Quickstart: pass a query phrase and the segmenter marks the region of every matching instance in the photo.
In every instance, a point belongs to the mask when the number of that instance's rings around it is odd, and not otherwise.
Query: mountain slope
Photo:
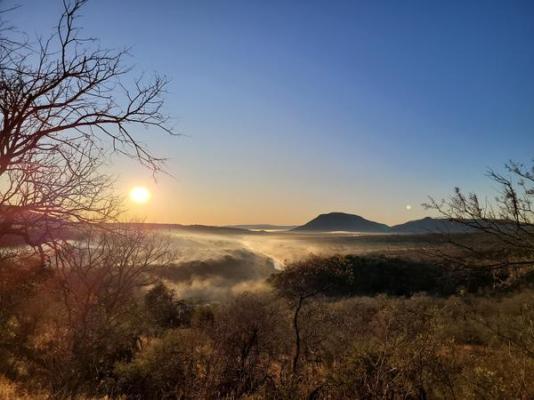
[[[327,214],[322,214],[305,224],[301,226],[294,228],[293,231],[310,232],[332,232],[337,231],[360,232],[388,232],[389,228],[387,225],[368,220],[360,216],[356,215],[338,212],[332,212]]]
[[[422,219],[409,221],[408,222],[391,227],[391,232],[398,233],[463,233],[472,231],[473,230],[460,223],[437,218],[426,217]]]

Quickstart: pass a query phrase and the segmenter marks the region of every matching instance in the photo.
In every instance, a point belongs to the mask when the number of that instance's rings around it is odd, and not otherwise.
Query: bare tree
[[[97,172],[101,161],[91,148],[84,149],[83,154],[67,148],[62,155],[68,156],[68,161],[63,162],[63,157],[53,153],[30,152],[21,164],[12,167],[5,173],[5,184],[0,194],[0,205],[2,209],[0,220],[0,235],[9,235],[21,237],[26,244],[38,248],[44,243],[50,244],[61,239],[73,238],[69,231],[72,225],[82,223],[101,223],[114,219],[120,211],[119,198],[112,193],[112,179]],[[87,147],[92,145],[86,141]]]
[[[323,259],[319,257],[311,257],[303,261],[294,263],[289,265],[280,273],[272,275],[270,279],[271,284],[276,288],[281,295],[288,299],[293,309],[292,324],[294,335],[294,352],[292,360],[292,371],[294,375],[298,375],[301,356],[302,339],[300,321],[300,317],[302,310],[305,305],[307,300],[323,295],[328,294],[335,286],[332,281],[334,275],[342,276],[342,280],[348,278],[343,273],[339,267],[344,262],[336,263],[341,258],[335,257],[328,259]],[[331,272],[333,275],[327,275]]]
[[[457,251],[452,255],[446,256],[450,262],[462,267],[476,267],[486,270],[515,272],[529,270],[534,266],[534,210],[532,202],[534,198],[534,164],[530,169],[520,164],[512,162],[506,165],[507,175],[490,170],[487,175],[498,186],[498,195],[491,201],[482,201],[478,195],[474,193],[465,194],[458,187],[449,199],[438,201],[432,198],[427,207],[436,211],[442,216],[454,222],[462,224],[479,235],[465,235],[460,238],[456,238],[452,235],[448,235],[447,239]]]
[[[151,270],[157,266],[167,264],[173,257],[169,242],[160,235],[127,225],[118,225],[104,233],[100,230],[93,230],[83,239],[69,243],[56,252],[53,260],[61,286],[65,306],[68,310],[69,324],[80,323],[86,313],[103,310],[107,318],[103,323],[110,327],[133,295],[135,291],[154,282],[154,278],[150,276]],[[94,302],[98,302],[98,307],[94,307]]]
[[[0,236],[7,234],[19,235],[28,243],[34,245],[51,236],[49,227],[68,222],[99,222],[111,219],[116,213],[116,200],[110,195],[110,180],[98,172],[104,154],[114,152],[135,158],[155,172],[160,171],[164,160],[156,157],[133,135],[133,128],[137,126],[173,134],[167,119],[162,110],[166,79],[156,75],[153,79],[135,78],[130,85],[125,81],[133,72],[124,62],[127,52],[102,49],[95,39],[82,37],[76,25],[78,14],[88,0],[64,0],[64,9],[54,33],[46,39],[41,38],[36,41],[9,39],[11,31],[6,24],[0,24],[0,129]],[[36,226],[40,227],[47,234],[35,235]]]
[[[49,338],[42,349],[36,348],[35,362],[43,376],[52,387],[56,398],[67,392],[73,396],[81,390],[93,392],[99,389],[98,385],[82,388],[87,382],[98,382],[109,373],[117,359],[137,349],[140,329],[134,325],[139,311],[136,302],[143,288],[154,282],[151,272],[156,267],[168,263],[172,256],[168,241],[159,235],[130,225],[114,225],[111,230],[104,231],[97,229],[92,230],[82,239],[65,244],[54,252],[53,265],[54,277],[48,288],[51,304],[47,309],[48,320],[41,328]]]

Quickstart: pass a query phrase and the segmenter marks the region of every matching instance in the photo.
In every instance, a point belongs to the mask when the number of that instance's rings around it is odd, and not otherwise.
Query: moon
[[[151,198],[151,194],[149,190],[145,187],[141,186],[136,186],[131,189],[129,195],[130,199],[135,203],[139,204],[143,204],[147,203],[150,199]]]

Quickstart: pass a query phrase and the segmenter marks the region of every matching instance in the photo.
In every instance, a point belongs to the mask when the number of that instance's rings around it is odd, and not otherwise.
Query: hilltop
[[[307,232],[331,232],[338,231],[357,232],[380,233],[384,233],[389,231],[389,226],[384,224],[368,220],[358,215],[350,214],[339,212],[332,212],[325,214],[321,214],[312,220],[303,225],[293,229],[293,231]]]

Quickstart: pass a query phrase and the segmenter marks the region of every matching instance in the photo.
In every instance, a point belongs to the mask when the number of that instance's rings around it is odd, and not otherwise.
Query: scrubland
[[[380,256],[375,254],[306,257],[269,273],[263,284],[237,292],[225,292],[225,298],[180,297],[163,277],[165,267],[176,273],[180,267],[165,259],[160,243],[145,233],[130,232],[120,238],[99,238],[99,247],[75,246],[61,252],[63,267],[42,268],[37,260],[5,258],[0,268],[0,349],[1,397],[8,399],[82,398],[153,399],[298,399],[482,399],[530,399],[534,393],[534,295],[531,272],[527,269],[502,275],[489,271],[455,270],[421,257]]]

